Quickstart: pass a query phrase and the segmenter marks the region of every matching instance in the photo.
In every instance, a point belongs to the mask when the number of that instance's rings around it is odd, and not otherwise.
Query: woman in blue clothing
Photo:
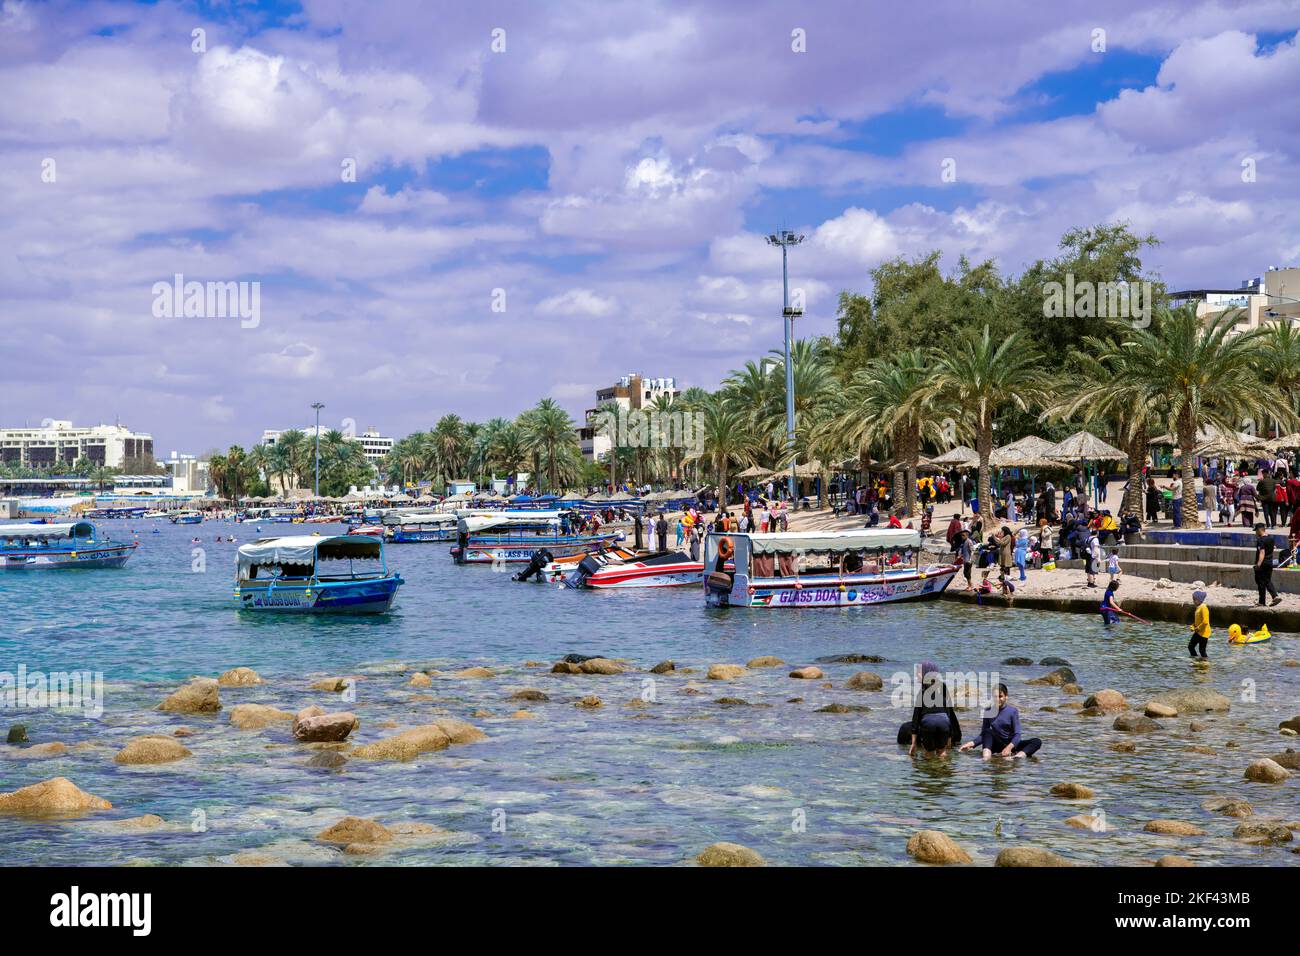
[[[908,755],[915,756],[918,744],[929,755],[946,756],[950,748],[957,745],[961,739],[961,731],[955,711],[953,698],[934,665],[926,662],[921,665],[922,679],[921,688],[916,696],[910,728],[910,743]]]
[[[964,751],[980,746],[984,760],[996,756],[1017,758],[1033,756],[1041,747],[1041,740],[1037,738],[1022,738],[1019,713],[1016,707],[1008,703],[1009,692],[1006,684],[999,684],[997,691],[998,710],[995,716],[983,718],[980,735],[976,740],[963,743],[958,750]]]

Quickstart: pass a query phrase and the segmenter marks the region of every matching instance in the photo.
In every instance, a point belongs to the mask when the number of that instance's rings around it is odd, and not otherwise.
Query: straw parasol
[[[958,446],[946,452],[930,459],[929,463],[934,466],[942,468],[951,467],[961,468],[978,466],[979,462],[979,454],[967,446]]]
[[[1203,457],[1243,457],[1289,446],[1281,444],[1292,437],[1300,439],[1300,435],[1283,437],[1276,442],[1270,443],[1258,437],[1244,432],[1223,430],[1212,424],[1207,423],[1197,430],[1193,455]],[[1157,446],[1170,446],[1177,455],[1182,453],[1177,444],[1177,436],[1168,433],[1151,439],[1150,444]],[[1300,447],[1299,443],[1292,447]]]
[[[734,476],[739,479],[760,478],[772,473],[769,470],[755,464]]]
[[[1081,430],[1042,452],[1042,457],[1067,461],[1100,461],[1105,460],[1124,461],[1128,459],[1127,453],[1105,442],[1086,430]]]
[[[1036,468],[1059,468],[1064,467],[1061,462],[1050,459],[1047,454],[1053,447],[1053,443],[1034,435],[1030,435],[993,450],[990,457],[990,463],[992,467],[1029,469]]]

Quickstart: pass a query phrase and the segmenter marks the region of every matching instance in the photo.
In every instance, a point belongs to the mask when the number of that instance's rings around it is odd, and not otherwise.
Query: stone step
[[[1121,556],[1121,568],[1123,575],[1158,580],[1164,578],[1180,584],[1189,585],[1198,581],[1211,585],[1217,584],[1226,587],[1252,592],[1256,591],[1252,566],[1228,563],[1127,559]],[[1300,569],[1274,568],[1272,579],[1275,588],[1281,593],[1300,593]],[[1058,567],[1081,569],[1085,566],[1081,559],[1058,562]],[[1106,575],[1103,567],[1098,577],[1104,579]]]
[[[1143,560],[1189,562],[1202,562],[1218,564],[1254,566],[1255,547],[1223,546],[1196,546],[1140,543],[1119,546],[1120,561],[1133,560]]]

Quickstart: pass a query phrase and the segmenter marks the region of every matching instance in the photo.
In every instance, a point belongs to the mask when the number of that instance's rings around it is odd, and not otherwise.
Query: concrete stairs
[[[1180,584],[1189,585],[1196,582],[1255,592],[1253,571],[1254,547],[1244,542],[1253,539],[1253,534],[1224,536],[1231,544],[1191,544],[1151,542],[1152,534],[1146,534],[1139,543],[1118,546],[1121,567],[1124,575],[1149,579],[1167,579]],[[1273,584],[1280,593],[1300,593],[1300,569],[1274,568]],[[1065,567],[1082,568],[1084,564],[1081,560],[1063,562]],[[1275,541],[1279,556],[1286,546],[1283,538]]]

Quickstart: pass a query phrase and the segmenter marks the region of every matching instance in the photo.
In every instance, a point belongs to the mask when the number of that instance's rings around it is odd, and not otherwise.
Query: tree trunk
[[[917,479],[919,452],[919,436],[917,429],[909,428],[905,437],[905,448],[907,465],[906,506],[907,517],[912,517],[917,511]]]
[[[901,503],[906,501],[906,490],[904,486],[906,479],[904,471],[896,469],[892,472],[892,511],[897,511],[901,508]]]
[[[1197,424],[1190,411],[1186,411],[1179,419],[1178,436],[1181,453],[1182,507],[1182,528],[1194,527],[1196,523],[1197,510],[1195,486],[1194,450]]]
[[[1142,479],[1142,473],[1148,449],[1147,431],[1143,428],[1129,443],[1126,449],[1129,455],[1128,471],[1129,485],[1123,504],[1124,508],[1138,515],[1143,515],[1143,505],[1144,491]]]
[[[986,533],[993,525],[995,520],[992,504],[991,473],[990,461],[993,448],[993,433],[991,421],[980,421],[977,439],[977,451],[979,455],[979,466],[977,484],[977,495],[983,527]]]

